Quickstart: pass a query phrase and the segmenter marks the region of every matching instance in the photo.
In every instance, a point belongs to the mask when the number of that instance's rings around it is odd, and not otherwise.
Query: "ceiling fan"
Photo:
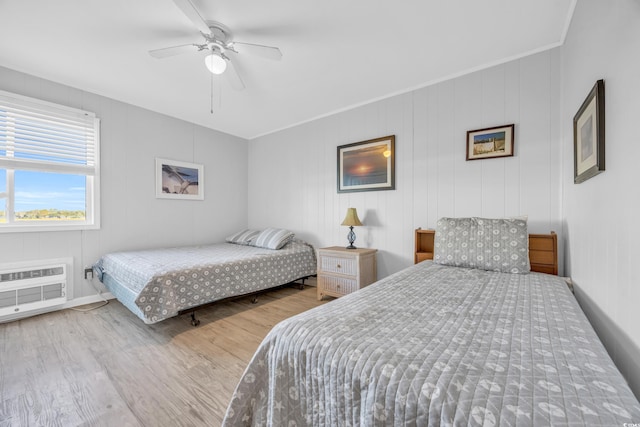
[[[190,0],[172,0],[176,5],[193,23],[204,38],[203,43],[193,43],[158,49],[150,50],[149,54],[154,57],[160,59],[191,52],[208,52],[205,58],[205,65],[212,74],[225,74],[228,78],[230,85],[237,90],[243,90],[245,86],[232,61],[231,56],[226,54],[248,53],[274,60],[279,60],[283,57],[281,51],[276,47],[234,41],[231,31],[221,23],[214,21],[205,21]]]

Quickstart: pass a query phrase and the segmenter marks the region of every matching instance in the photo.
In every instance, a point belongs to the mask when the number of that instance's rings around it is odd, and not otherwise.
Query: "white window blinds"
[[[46,171],[87,175],[95,175],[97,168],[97,144],[99,121],[93,113],[66,107],[5,92],[0,90],[0,168]]]

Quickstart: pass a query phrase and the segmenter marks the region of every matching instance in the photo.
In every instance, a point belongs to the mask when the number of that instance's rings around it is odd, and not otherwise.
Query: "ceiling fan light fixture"
[[[227,65],[225,59],[215,53],[211,53],[205,57],[205,62],[206,66],[211,73],[218,75],[222,74],[226,69]]]

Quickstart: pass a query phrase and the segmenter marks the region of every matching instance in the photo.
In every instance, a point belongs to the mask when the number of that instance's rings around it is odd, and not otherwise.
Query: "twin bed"
[[[236,388],[224,419],[223,426],[318,426],[383,425],[406,426],[473,425],[492,426],[568,425],[613,426],[640,422],[640,406],[595,333],[562,277],[533,271],[525,220],[489,220],[478,218],[442,218],[436,230],[432,260],[426,260],[379,281],[359,291],[289,319],[275,326],[259,347]]]
[[[309,277],[316,274],[316,260],[314,248],[306,242],[294,238],[293,233],[286,230],[270,228],[262,231],[244,230],[230,237],[223,243],[209,245],[111,253],[100,258],[94,267],[99,279],[120,302],[147,324],[153,324],[206,304],[238,296],[253,294]],[[195,327],[199,322],[192,313],[192,322]]]

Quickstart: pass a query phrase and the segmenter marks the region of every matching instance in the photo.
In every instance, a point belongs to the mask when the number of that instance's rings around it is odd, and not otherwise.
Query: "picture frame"
[[[580,107],[573,119],[574,147],[574,183],[579,184],[599,174],[605,170],[605,103],[604,80],[600,79],[595,84]]]
[[[337,189],[338,193],[366,191],[395,190],[395,134],[384,137],[343,145],[337,147]]]
[[[466,161],[474,160],[514,156],[514,136],[515,124],[509,124],[507,125],[473,130],[467,131],[466,144]]]
[[[169,199],[192,200],[204,200],[204,165],[161,158],[155,158],[156,198]]]

